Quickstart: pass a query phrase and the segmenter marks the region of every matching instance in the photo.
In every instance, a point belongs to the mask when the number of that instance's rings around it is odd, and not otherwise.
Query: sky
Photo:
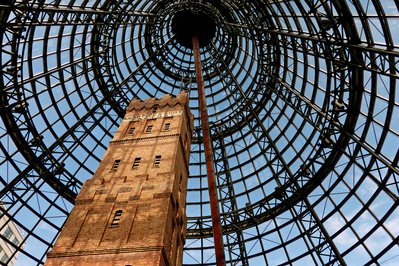
[[[399,124],[395,117],[399,112],[399,95],[397,88],[397,64],[390,74],[387,63],[377,58],[364,75],[364,90],[353,140],[345,149],[334,170],[309,197],[320,217],[325,219],[325,226],[340,251],[345,251],[361,238],[365,236],[364,242],[346,255],[345,259],[352,265],[362,265],[371,255],[376,255],[392,238],[398,236],[399,211],[394,206],[394,199],[399,194],[394,182],[398,175],[390,175],[384,164],[392,164],[399,148]],[[53,143],[74,125],[104,97],[92,74],[80,75],[75,79],[70,77],[90,66],[90,40],[85,38],[86,27],[82,25],[77,27],[66,26],[62,29],[58,26],[48,27],[38,26],[25,32],[35,41],[31,46],[21,43],[21,80],[26,81],[33,77],[34,82],[23,82],[23,97],[29,104],[27,108],[37,131],[44,136],[44,143],[47,147],[54,146],[56,158],[66,164],[67,176],[75,176],[82,182],[89,177],[96,168],[120,120],[113,108],[106,104],[99,109],[71,134],[67,135],[64,142],[65,147]],[[327,93],[329,86],[336,86],[327,61],[296,50],[281,44],[280,68],[279,77],[282,81],[263,110],[258,115],[270,136],[294,172],[298,171],[303,163],[316,156],[312,146],[318,147],[322,133],[314,128],[314,121],[308,121],[284,101],[293,96],[302,97],[314,107],[306,110],[318,111],[317,115],[308,115],[309,119],[320,116],[323,105],[327,104],[330,111],[333,96]],[[213,70],[219,75],[206,84],[208,111],[211,121],[225,120],[232,114],[230,106],[234,105],[237,112],[243,103],[240,97],[233,94],[239,84],[250,100],[263,87],[259,85],[259,73],[265,74],[262,63],[271,64],[271,56],[260,60],[261,50],[257,42],[241,37],[229,66],[237,82],[227,75],[222,79],[218,69],[222,66],[226,51],[220,48],[221,58],[203,50],[204,71]],[[252,126],[248,125],[225,138],[230,166],[239,208],[245,208],[247,202],[253,204],[274,192],[276,185],[272,166],[264,167],[272,160],[267,154],[271,147],[265,148],[257,139],[259,135],[251,133]],[[161,72],[152,73],[153,62],[140,67],[147,55],[144,49],[143,38],[144,33],[139,27],[128,25],[119,29],[114,39],[109,41],[115,52],[111,55],[114,79],[120,83],[131,73],[140,69],[122,88],[128,98],[136,94],[143,98],[159,90],[155,96],[159,97],[166,92],[176,93],[182,84],[178,82],[174,83]],[[54,201],[62,205],[64,210],[70,210],[72,206],[64,200],[57,198],[53,190],[47,185],[39,182],[42,196],[31,191],[23,196],[37,213],[15,205],[11,210],[27,228],[51,243],[57,230],[52,224],[41,220],[36,215],[45,215],[59,227],[66,215],[51,207],[50,202]],[[248,255],[261,254],[263,249],[267,250],[267,259],[272,266],[286,260],[281,248],[275,252],[269,251],[280,239],[270,231],[270,226],[279,227],[286,237],[282,240],[294,239],[287,248],[294,254],[306,249],[302,239],[295,239],[300,232],[299,225],[292,223],[284,226],[284,222],[295,214],[287,212],[272,221],[272,226],[265,222],[258,226],[255,231],[244,230]],[[375,48],[384,50],[388,36],[384,33],[373,2],[368,0],[346,2],[354,15],[358,13],[354,3],[358,2],[369,17],[363,22],[359,16],[354,18],[360,39],[365,47],[371,36]],[[4,123],[0,120],[0,141],[4,149],[0,155],[0,176],[8,182],[29,165],[8,135]],[[208,200],[205,169],[194,164],[204,161],[201,145],[192,145],[188,203]],[[292,17],[285,21],[283,12],[301,14],[301,8],[292,1],[290,7],[282,3],[272,5],[281,27],[297,33],[302,30],[303,35],[320,30],[314,17],[309,27],[302,18],[297,25]],[[187,50],[173,48],[176,44],[171,42],[161,54],[167,56],[165,66],[173,71],[172,64],[179,64],[187,70],[182,79],[193,74],[193,65],[183,65],[185,60],[192,60]],[[392,41],[395,45],[392,51],[397,59],[399,21],[397,3],[393,0],[385,0],[380,2],[386,14]],[[43,254],[46,247],[43,240],[29,236],[24,249],[31,254]],[[396,265],[399,261],[399,250],[396,245],[378,261],[384,265]],[[188,216],[210,215],[209,205],[187,205]],[[195,82],[189,86],[194,114],[198,116],[198,108]],[[184,257],[187,263],[202,259],[198,251],[191,251]],[[367,154],[377,149],[381,159],[373,163],[368,155],[361,158],[359,154]],[[22,254],[16,265],[32,265],[32,261]],[[213,250],[207,248],[202,260],[213,259]],[[160,40],[165,44],[170,36],[166,31],[162,31]],[[229,46],[217,37],[215,43],[218,48]],[[191,245],[211,246],[212,242],[207,240],[203,243],[197,242]],[[308,255],[298,265],[312,264]],[[386,219],[383,227],[375,229],[380,219]],[[265,259],[260,256],[251,261],[254,265]],[[73,152],[74,157],[62,152],[63,147]],[[76,138],[85,138],[82,145],[74,143]],[[57,71],[49,75],[45,74],[64,66],[62,73]],[[90,127],[97,119],[101,121],[101,126]],[[265,232],[264,237],[251,239],[260,232]],[[393,107],[393,117],[389,112],[389,100]],[[366,167],[372,168],[369,174],[363,174]],[[357,154],[356,160],[350,161],[351,154]],[[347,116],[343,115],[339,121],[342,125]],[[6,154],[10,155],[15,165],[10,163]],[[2,53],[4,63],[10,58]],[[382,125],[390,123],[388,132]],[[383,191],[378,184],[384,184],[387,189]],[[43,36],[49,34],[49,38],[43,42]],[[346,79],[345,86],[350,86],[350,80]],[[348,104],[346,91],[343,101]],[[311,139],[311,145],[306,144],[306,139]],[[369,26],[368,32],[364,27],[364,22]],[[395,210],[388,215],[390,207]],[[325,11],[320,7],[319,15]],[[342,174],[345,180],[338,180]],[[75,1],[76,6],[83,1]],[[365,51],[364,59],[368,63]],[[246,71],[240,71],[242,65]],[[84,167],[79,166],[84,160]],[[328,192],[331,197],[324,197]]]

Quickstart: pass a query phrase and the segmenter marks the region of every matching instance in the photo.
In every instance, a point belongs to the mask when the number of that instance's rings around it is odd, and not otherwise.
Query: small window
[[[121,219],[122,213],[124,211],[120,210],[117,210],[114,215],[113,219],[111,223],[111,227],[112,226],[114,227],[119,225]]]
[[[127,132],[127,135],[133,135],[135,131],[135,127],[130,127]]]
[[[121,160],[115,160],[111,170],[114,171],[116,171],[118,168],[120,164]]]
[[[164,126],[164,131],[169,131],[170,129],[170,123],[165,123]]]
[[[141,157],[136,157],[138,158],[135,158],[133,165],[132,169],[133,168],[134,169],[138,169],[141,159]]]
[[[13,235],[12,231],[8,226],[4,232],[4,237],[10,240]]]
[[[13,244],[17,246],[19,246],[20,242],[15,236],[14,239],[12,241]]]
[[[158,109],[158,106],[154,106],[152,109],[152,113],[156,113]]]
[[[1,262],[3,263],[7,263],[9,260],[9,256],[8,255],[4,253],[2,257],[1,258]]]
[[[153,127],[154,126],[151,125],[147,126],[145,133],[146,132],[147,133],[151,133],[153,128]]]
[[[159,167],[160,166],[161,156],[162,155],[157,155],[156,157],[155,155],[154,166],[155,167]]]

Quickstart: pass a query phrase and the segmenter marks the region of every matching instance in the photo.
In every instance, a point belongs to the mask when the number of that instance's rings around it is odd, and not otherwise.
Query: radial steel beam
[[[320,221],[320,219],[307,198],[302,189],[296,182],[294,182],[281,190],[283,200],[280,202],[286,204],[290,207],[290,210],[294,216],[298,217],[299,213],[292,207],[295,205],[291,198],[295,195],[299,196],[299,209],[307,208],[307,214],[310,218],[304,220],[302,216],[298,221],[298,228],[302,229],[309,239],[312,247],[323,264],[332,264],[337,263],[340,265],[346,265],[339,251],[325,227]],[[287,180],[295,180],[294,175],[284,158],[281,152],[274,142],[271,136],[252,106],[248,105],[248,112],[251,112],[260,129],[263,131],[265,139],[271,149],[271,151],[277,160],[276,169],[284,169],[285,173],[282,177],[283,181],[282,183],[279,177],[276,181],[279,185],[279,187],[283,187],[283,184],[288,183]],[[242,98],[247,98],[247,101],[250,101],[245,94],[243,89],[228,67],[226,70],[231,79],[240,93]],[[316,231],[311,229],[311,227],[306,227],[306,223],[310,221],[318,226]],[[220,58],[220,53],[212,42],[213,47],[217,52],[217,54]],[[227,64],[222,59],[222,64],[227,65]],[[279,171],[275,171],[274,174],[278,175]],[[321,232],[317,237],[313,235]],[[293,194],[288,194],[290,189]],[[337,159],[332,156],[328,158]],[[323,258],[329,260],[324,262]]]
[[[195,33],[193,36],[193,46],[198,92],[200,116],[203,134],[203,139],[205,151],[205,156],[207,172],[209,196],[210,200],[212,221],[213,233],[215,248],[216,262],[218,266],[222,266],[225,265],[225,259],[223,239],[221,226],[220,213],[219,209],[215,176],[213,157],[212,146],[210,136],[206,100],[203,80],[198,38]]]
[[[233,225],[236,230],[229,233],[225,233],[225,241],[229,256],[230,265],[243,265],[241,266],[249,265],[248,259],[243,233],[243,228],[239,226],[240,220],[237,210],[238,210],[236,198],[233,185],[227,153],[223,133],[222,131],[217,131],[218,137],[213,139],[214,146],[213,147],[215,162],[215,172],[218,179],[219,187],[219,193],[223,215],[222,218],[223,223],[222,228],[229,225]]]

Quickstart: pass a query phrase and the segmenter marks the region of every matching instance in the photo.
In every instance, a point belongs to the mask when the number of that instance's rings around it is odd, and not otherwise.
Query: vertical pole
[[[220,216],[214,171],[213,156],[209,130],[207,108],[203,80],[198,38],[195,33],[193,36],[193,47],[195,63],[198,92],[200,116],[203,133],[203,139],[205,150],[205,157],[207,172],[209,196],[210,200],[213,232],[216,260],[217,266],[224,266],[225,264],[224,246],[223,241]]]

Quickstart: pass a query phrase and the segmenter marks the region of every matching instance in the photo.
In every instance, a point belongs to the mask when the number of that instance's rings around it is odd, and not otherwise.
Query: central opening
[[[174,16],[172,20],[172,32],[176,35],[176,39],[178,43],[187,48],[192,49],[192,37],[197,34],[199,42],[200,47],[203,47],[209,44],[214,36],[216,31],[216,25],[213,19],[207,14],[203,12],[181,11]]]

